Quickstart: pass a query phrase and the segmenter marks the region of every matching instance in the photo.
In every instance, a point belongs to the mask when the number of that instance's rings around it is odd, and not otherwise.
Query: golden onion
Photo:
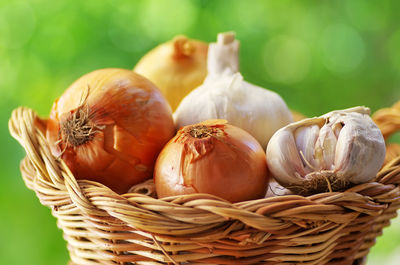
[[[178,36],[171,40],[156,47],[142,57],[133,70],[138,73],[144,76],[156,84],[156,85],[162,92],[170,104],[174,111],[181,100],[192,90],[203,83],[207,73],[206,62],[207,64],[207,55],[208,45],[204,42],[196,40],[190,39],[184,36]]]

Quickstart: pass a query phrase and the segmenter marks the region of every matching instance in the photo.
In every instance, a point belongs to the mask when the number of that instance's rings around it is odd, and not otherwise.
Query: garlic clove
[[[334,123],[332,127],[332,129],[335,135],[336,139],[338,139],[341,129],[342,131],[343,125],[343,124],[339,122],[340,123]]]
[[[336,148],[337,139],[329,123],[323,126],[319,131],[319,135],[317,140],[315,144],[315,152],[314,154],[317,166],[317,168],[327,170],[333,170],[334,166],[334,163]]]
[[[300,127],[295,130],[294,134],[296,141],[296,145],[298,152],[299,152],[305,166],[306,173],[310,173],[310,172],[314,171],[317,166],[315,162],[314,155],[314,147],[317,141],[319,133],[319,129],[318,125],[313,125],[307,126]]]
[[[268,166],[272,173],[280,176],[278,181],[281,185],[285,186],[294,185],[301,185],[302,179],[305,175],[305,170],[301,159],[296,147],[295,140],[291,131],[282,130],[278,130],[272,137],[268,145],[266,153],[267,157]]]
[[[342,174],[347,177],[351,183],[361,183],[366,182],[374,178],[382,165],[385,157],[386,151],[384,139],[379,129],[368,115],[357,113],[352,113],[343,117],[337,118],[337,122],[344,124],[338,138],[338,142],[336,148],[336,152],[335,163],[338,174]]]

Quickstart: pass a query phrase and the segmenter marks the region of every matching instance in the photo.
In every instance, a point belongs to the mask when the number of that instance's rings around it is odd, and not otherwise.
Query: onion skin
[[[133,185],[152,177],[153,170],[156,159],[163,146],[175,134],[171,109],[155,85],[145,78],[129,70],[117,69],[101,69],[85,75],[73,83],[53,105],[47,125],[46,133],[53,155],[62,157],[76,178],[81,179],[93,180],[104,184],[118,193],[126,192]],[[67,125],[74,115],[79,119],[87,114],[86,125],[93,129],[85,139],[73,137],[66,131]],[[82,129],[82,125],[77,126]]]
[[[204,42],[187,38],[184,36],[177,36],[172,40],[156,47],[143,56],[134,68],[134,71],[144,76],[156,84],[171,105],[172,110],[175,110],[182,99],[191,91],[203,83],[207,73],[207,55],[208,45]]]
[[[235,202],[264,198],[268,183],[268,170],[264,151],[255,138],[245,131],[237,127],[228,124],[223,120],[211,120],[201,123],[187,126],[178,131],[177,135],[164,147],[157,160],[154,175],[156,190],[159,198],[178,195],[197,193],[208,193],[222,198],[231,202]],[[189,132],[197,126],[202,126],[213,130],[213,136],[207,136],[203,138],[196,138]]]

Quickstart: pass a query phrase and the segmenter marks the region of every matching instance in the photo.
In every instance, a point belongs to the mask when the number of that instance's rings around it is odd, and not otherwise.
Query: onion
[[[227,124],[225,120],[211,120],[192,125],[181,128],[173,139],[171,139],[161,152],[157,160],[154,174],[156,189],[159,198],[176,195],[196,193],[207,193],[218,196],[229,201],[234,202],[263,198],[267,189],[268,179],[268,173],[265,154],[261,146],[254,137],[240,128]]]
[[[54,104],[47,125],[46,135],[49,141],[53,155],[61,156],[77,179],[85,179],[97,181],[104,184],[119,193],[125,192],[133,185],[151,177],[156,159],[163,146],[174,134],[174,127],[171,110],[168,104],[154,84],[143,77],[129,70],[117,69],[101,69],[85,75],[72,84]]]
[[[170,104],[174,111],[181,100],[192,90],[201,84],[205,79],[207,72],[206,64],[207,62],[207,53],[208,45],[201,41],[186,38],[185,36],[177,36],[171,41],[161,44],[146,54],[135,66],[134,71],[146,77],[158,86]]]

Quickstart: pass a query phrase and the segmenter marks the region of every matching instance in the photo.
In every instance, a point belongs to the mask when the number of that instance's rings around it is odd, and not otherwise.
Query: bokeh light
[[[144,33],[141,27],[137,27],[131,26],[139,24],[140,19],[140,14],[139,9],[131,9],[129,3],[125,3],[113,9],[110,15],[110,19],[107,30],[109,35],[110,39],[115,46],[120,49],[129,52],[144,52],[145,47],[151,46],[152,42]]]
[[[0,79],[0,87],[7,88],[5,87],[9,88],[2,91],[2,96],[5,97],[9,97],[13,94],[16,89],[15,82],[16,84],[18,68],[14,59],[15,58],[12,58],[8,57],[5,51],[0,50],[0,73],[3,73]]]
[[[35,28],[36,22],[35,16],[29,4],[22,2],[12,2],[7,4],[0,7],[0,46],[10,49],[18,49],[23,47],[29,40],[31,38]]]
[[[144,5],[139,15],[139,21],[145,33],[155,41],[164,41],[171,38],[171,36],[179,34],[184,34],[196,21],[197,14],[198,10],[194,4],[190,1],[171,0],[167,1],[151,0],[143,1]]]
[[[394,32],[389,38],[386,49],[387,54],[386,54],[390,61],[392,65],[392,66],[396,72],[400,73],[400,30]]]
[[[383,29],[387,26],[388,18],[388,14],[389,2],[385,0],[379,1],[351,0],[353,1],[346,1],[346,10],[351,22],[358,28],[362,30],[371,31],[378,31]]]
[[[309,71],[311,60],[310,50],[306,43],[298,39],[287,36],[277,36],[266,43],[264,50],[264,63],[266,71],[271,77],[275,81],[287,84],[292,84],[303,80]]]
[[[321,48],[323,60],[326,67],[331,71],[338,74],[350,73],[356,70],[360,65],[365,56],[365,46],[364,42],[357,31],[348,25],[340,23],[333,23],[335,24],[328,25],[323,32],[321,38]]]

